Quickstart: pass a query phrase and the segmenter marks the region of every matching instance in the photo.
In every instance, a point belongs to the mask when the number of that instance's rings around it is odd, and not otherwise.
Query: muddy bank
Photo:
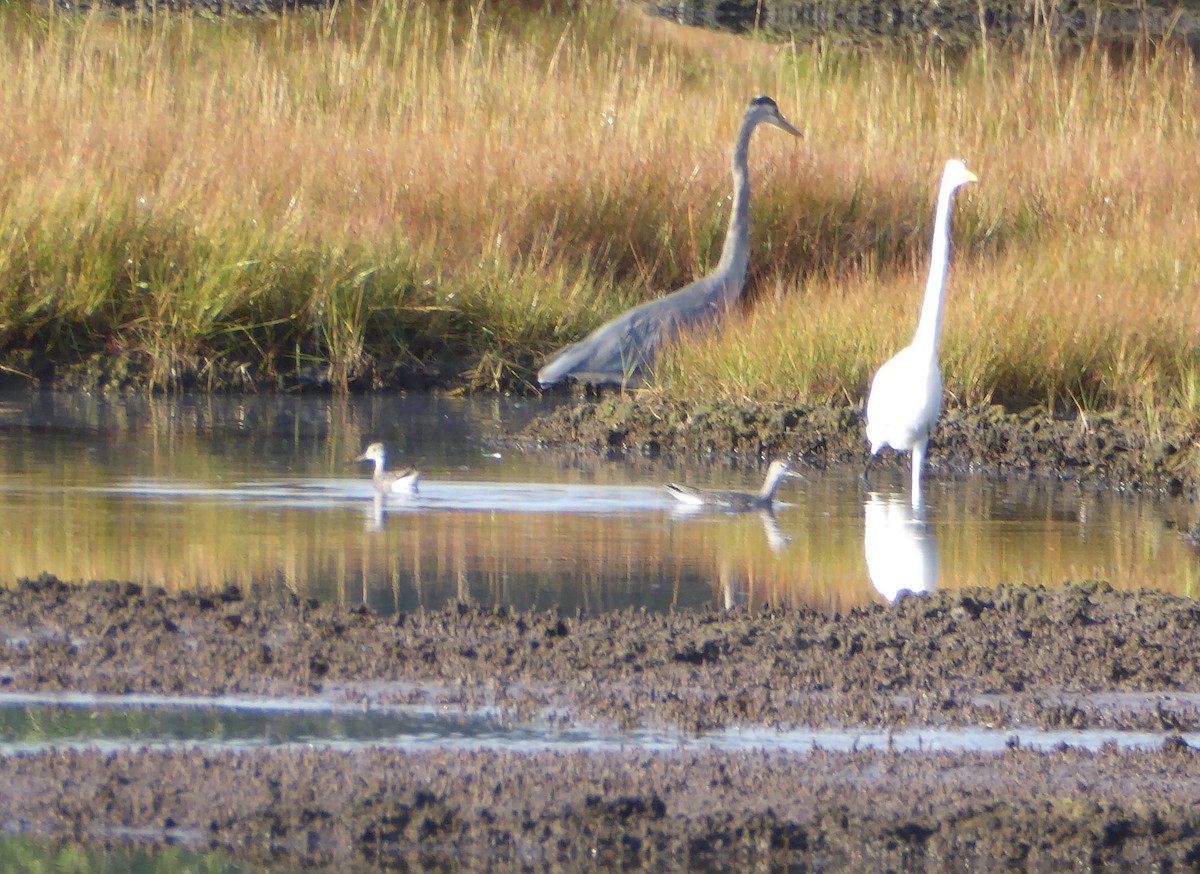
[[[114,842],[104,832],[120,828],[148,829],[195,845],[216,847],[251,863],[331,866],[339,870],[703,870],[918,871],[1017,869],[1031,871],[1092,870],[1194,870],[1200,855],[1200,753],[1175,740],[1154,751],[1083,753],[1067,749],[1041,753],[1013,749],[999,756],[897,755],[883,752],[786,756],[771,753],[579,754],[436,753],[417,755],[371,752],[351,755],[320,749],[219,755],[194,751],[125,754],[66,753],[0,758],[0,819],[93,843]]]
[[[8,830],[104,845],[172,840],[222,849],[247,862],[399,870],[657,870],[797,866],[799,870],[939,870],[1009,866],[1053,872],[1086,860],[1091,869],[1192,870],[1200,861],[1200,753],[1175,737],[1152,750],[1028,750],[1013,746],[1002,754],[675,751],[671,753],[337,751],[332,749],[61,751],[0,757],[0,820]],[[355,700],[491,704],[515,720],[553,704],[565,727],[580,720],[702,729],[719,725],[954,725],[1151,728],[1167,732],[1200,730],[1200,603],[1157,593],[1119,593],[1099,584],[945,592],[837,615],[801,609],[589,616],[483,611],[464,605],[394,617],[292,600],[264,602],[231,589],[219,596],[176,595],[118,583],[75,587],[47,577],[0,592],[0,689],[336,695]]]
[[[174,392],[335,394],[340,392],[504,390],[528,391],[528,375],[534,372],[535,360],[531,353],[514,355],[514,371],[504,370],[486,381],[478,376],[489,353],[475,350],[431,351],[425,348],[419,361],[386,361],[375,358],[362,362],[345,379],[319,352],[305,353],[310,362],[299,366],[276,359],[223,356],[215,350],[172,362],[167,368],[134,351],[86,352],[72,356],[12,348],[0,351],[0,390],[44,390],[116,395],[136,393]],[[429,338],[429,346],[436,345],[436,338]]]
[[[1172,420],[1168,414],[1152,425],[1131,414],[1119,412],[1062,418],[1034,410],[1012,414],[997,406],[949,409],[943,413],[931,437],[927,465],[931,476],[954,477],[974,471],[996,475],[1026,475],[1112,487],[1194,495],[1200,485],[1200,432],[1195,423]],[[837,464],[864,464],[867,455],[862,414],[857,408],[717,403],[695,406],[629,394],[580,401],[539,419],[513,438],[515,442],[541,448],[564,448],[607,455],[657,457],[665,455],[756,465],[773,457],[791,456],[799,466],[822,468]],[[885,450],[875,464],[907,468],[910,457]]]
[[[467,605],[384,618],[369,611],[297,601],[266,602],[230,590],[219,596],[173,596],[132,585],[100,584],[77,588],[48,577],[0,593],[0,690],[302,695],[321,692],[355,702],[438,703],[494,707],[507,718],[522,719],[554,708],[562,725],[596,722],[621,726],[677,726],[690,731],[731,725],[836,726],[986,725],[1196,731],[1200,723],[1200,603],[1163,594],[1117,592],[1102,584],[1069,585],[1057,590],[1022,586],[940,593],[838,614],[805,609],[657,614],[638,612],[582,616],[483,610]]]

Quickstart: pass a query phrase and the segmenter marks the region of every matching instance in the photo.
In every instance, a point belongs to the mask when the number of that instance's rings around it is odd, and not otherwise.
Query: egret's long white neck
[[[944,290],[948,267],[950,243],[949,238],[949,229],[952,197],[956,186],[943,181],[938,198],[935,215],[931,249],[931,263],[921,312],[912,347],[932,360],[936,360],[942,322]]]
[[[747,269],[749,257],[749,233],[751,188],[748,167],[748,149],[751,136],[759,121],[755,115],[747,114],[743,121],[736,140],[732,158],[732,173],[734,186],[731,216],[721,256],[713,275],[719,276],[725,280],[725,302],[730,303],[740,293]]]

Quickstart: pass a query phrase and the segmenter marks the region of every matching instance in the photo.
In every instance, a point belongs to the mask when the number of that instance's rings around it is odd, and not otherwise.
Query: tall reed
[[[982,179],[957,205],[942,357],[948,391],[960,400],[1059,405],[1174,404],[1200,416],[1200,314],[1195,302],[1198,168],[1188,159],[1200,124],[1194,62],[1168,48],[1116,58],[1100,50],[1063,54],[1038,42],[1017,50],[988,45],[955,57],[932,49],[862,52],[830,43],[790,46],[675,27],[601,0],[555,4],[432,3],[389,0],[261,20],[209,20],[185,15],[55,14],[12,0],[0,10],[0,345],[69,362],[124,357],[159,385],[280,379],[317,369],[338,386],[369,385],[418,375],[469,387],[519,387],[546,353],[623,308],[688,281],[715,263],[727,218],[728,150],[745,102],[768,92],[809,135],[802,143],[761,131],[752,147],[754,252],[748,302],[720,333],[688,337],[665,355],[655,388],[676,396],[858,402],[873,369],[910,338],[919,304],[937,173],[945,157],[964,156]]]
[[[857,113],[823,113],[812,123],[814,149],[821,139],[861,144],[853,189],[833,202],[878,204],[879,219],[855,245],[864,257],[845,259],[831,271],[760,261],[759,297],[766,302],[748,309],[721,334],[690,338],[672,351],[660,377],[663,390],[690,394],[858,401],[877,365],[912,339],[928,264],[928,240],[941,161],[964,155],[982,179],[955,203],[955,237],[941,355],[948,393],[961,401],[1094,408],[1152,403],[1180,406],[1189,416],[1200,415],[1195,389],[1200,358],[1199,261],[1188,256],[1200,234],[1200,206],[1190,192],[1200,180],[1200,169],[1185,158],[1200,128],[1194,61],[1188,53],[1167,48],[1121,59],[1095,49],[1064,57],[1037,43],[1022,50],[979,49],[950,64],[945,57],[872,55],[854,59],[854,77],[840,75],[831,104],[859,106]],[[851,161],[826,148],[834,176]],[[808,177],[797,185],[827,187],[829,178]]]

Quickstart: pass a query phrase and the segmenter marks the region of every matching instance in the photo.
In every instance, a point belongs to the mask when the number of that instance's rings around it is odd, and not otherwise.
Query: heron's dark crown
[[[765,96],[758,96],[751,101],[751,106],[765,106],[777,110],[777,104],[772,98]]]

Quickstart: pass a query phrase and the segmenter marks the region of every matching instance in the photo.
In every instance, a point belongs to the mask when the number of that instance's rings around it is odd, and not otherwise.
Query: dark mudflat
[[[976,471],[1001,476],[1027,476],[1078,482],[1101,488],[1119,488],[1195,496],[1200,486],[1200,429],[1194,421],[1165,412],[1152,426],[1136,414],[1113,411],[1105,414],[1060,416],[1033,409],[1013,414],[998,406],[946,409],[932,433],[927,463],[930,477],[949,477]],[[515,444],[605,456],[656,458],[662,456],[760,464],[768,458],[791,457],[799,468],[865,463],[867,451],[861,410],[847,406],[803,406],[719,403],[692,405],[633,394],[612,394],[596,400],[582,399],[534,421],[511,441]],[[908,455],[883,452],[876,464],[908,467]]]
[[[0,689],[328,695],[381,702],[421,699],[493,706],[518,719],[553,705],[566,725],[576,722],[677,726],[689,732],[723,725],[1089,727],[1200,731],[1200,603],[1157,593],[1121,593],[1100,585],[945,592],[837,615],[796,609],[755,612],[570,616],[482,611],[468,605],[396,617],[296,601],[264,602],[237,593],[174,596],[121,583],[73,587],[45,577],[0,594]],[[334,751],[330,750],[52,752],[0,758],[0,819],[11,828],[104,844],[133,829],[228,849],[241,859],[311,865],[451,869],[488,862],[504,870],[691,867],[721,869],[792,864],[799,870],[938,870],[1013,866],[1050,871],[1082,859],[1094,869],[1191,870],[1200,863],[1200,755],[1176,738],[1153,750],[1008,750],[1002,754],[676,751],[672,753]]]
[[[796,757],[770,753],[572,754],[332,752],[319,750],[215,755],[192,751],[112,755],[65,753],[0,759],[0,811],[6,819],[103,842],[107,827],[131,825],[226,850],[247,862],[327,865],[338,870],[684,870],[931,871],[968,870],[1193,870],[1200,851],[1200,753],[1175,741],[1146,752],[1010,751],[995,756],[816,752]]]

